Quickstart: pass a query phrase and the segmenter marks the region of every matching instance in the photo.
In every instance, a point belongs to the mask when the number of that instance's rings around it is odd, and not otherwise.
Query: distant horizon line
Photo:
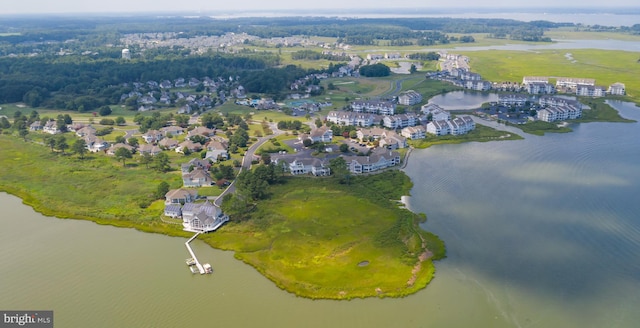
[[[237,17],[242,14],[251,17],[265,17],[276,15],[280,17],[303,16],[351,16],[356,17],[360,15],[401,15],[408,16],[456,14],[530,13],[553,14],[601,14],[624,15],[640,15],[640,6],[596,7],[560,7],[438,7],[434,8],[426,7],[382,8],[345,8],[331,9],[327,8],[307,9],[251,9],[235,10],[231,9],[221,10],[188,10],[126,11],[98,12],[94,11],[86,12],[45,12],[23,13],[0,13],[0,17],[15,16],[25,17],[60,16],[77,16],[81,15],[96,16],[185,16],[200,17],[227,16]]]

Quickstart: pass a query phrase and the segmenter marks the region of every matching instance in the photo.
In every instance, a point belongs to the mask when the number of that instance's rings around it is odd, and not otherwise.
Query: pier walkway
[[[198,235],[202,233],[203,232],[198,232],[193,236],[186,242],[185,241],[185,245],[194,261],[195,261],[195,265],[197,268],[200,274],[204,274],[205,270],[201,263],[198,260],[195,254],[190,246],[190,242],[194,240]]]

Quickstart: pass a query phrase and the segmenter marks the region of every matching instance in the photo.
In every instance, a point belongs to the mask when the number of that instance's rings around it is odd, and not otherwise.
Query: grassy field
[[[486,79],[492,81],[514,81],[521,82],[523,77],[528,75],[539,76],[589,78],[595,79],[597,85],[607,86],[616,82],[625,83],[628,98],[636,102],[640,102],[640,81],[637,77],[640,73],[639,55],[633,52],[587,49],[572,49],[570,50],[548,50],[532,52],[518,51],[499,51],[493,50],[462,53],[470,57],[472,70],[479,73]]]
[[[229,224],[220,233],[210,234],[203,237],[206,242],[218,248],[236,250],[236,257],[255,267],[280,287],[299,296],[328,299],[347,299],[357,297],[392,297],[405,296],[425,287],[435,273],[431,260],[423,262],[412,285],[408,284],[419,255],[424,252],[422,238],[436,260],[444,255],[444,245],[435,236],[420,229],[416,224],[421,218],[406,210],[400,209],[392,199],[399,199],[403,192],[407,194],[411,184],[408,177],[396,170],[378,175],[362,178],[354,178],[350,186],[337,184],[333,179],[290,178],[273,188],[273,194],[279,195],[261,203],[252,219],[246,222]],[[358,265],[366,261],[368,265]]]
[[[415,148],[426,148],[440,144],[456,144],[475,141],[476,142],[482,142],[502,140],[513,140],[524,139],[520,136],[509,132],[501,131],[492,128],[477,124],[474,130],[464,135],[456,135],[458,136],[451,135],[439,136],[427,135],[427,138],[418,140],[412,140],[408,142]]]
[[[252,265],[282,288],[297,295],[312,298],[347,299],[357,297],[394,297],[405,296],[425,287],[435,273],[431,260],[444,257],[444,245],[437,237],[420,229],[417,224],[421,217],[398,207],[394,200],[409,192],[411,185],[409,178],[398,170],[377,175],[352,178],[352,185],[341,185],[334,179],[291,178],[270,190],[274,197],[259,204],[252,218],[244,222],[232,222],[216,233],[204,235],[203,239],[214,247],[236,251],[238,258]],[[0,135],[0,167],[0,190],[14,194],[43,214],[63,218],[87,219],[102,224],[134,228],[144,231],[186,237],[180,226],[162,222],[163,200],[150,202],[159,183],[166,180],[173,189],[182,185],[178,170],[162,173],[139,166],[131,159],[126,167],[103,154],[90,154],[83,160],[74,155],[54,153],[44,146],[33,142],[26,142],[14,136]],[[220,188],[200,188],[201,195],[213,196],[219,194]],[[417,260],[425,251],[426,246],[435,256],[423,263]],[[368,266],[358,266],[362,261],[368,261]]]

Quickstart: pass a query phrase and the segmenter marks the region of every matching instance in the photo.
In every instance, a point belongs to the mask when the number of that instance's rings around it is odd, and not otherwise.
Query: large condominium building
[[[351,107],[354,112],[358,112],[378,114],[383,115],[393,115],[395,112],[395,106],[392,102],[386,101],[355,101],[351,103]]]
[[[625,88],[625,84],[618,82],[615,83],[610,85],[608,90],[607,92],[612,95],[625,95],[626,93]]]
[[[422,95],[417,92],[413,90],[409,90],[409,91],[404,92],[398,96],[398,103],[402,105],[406,105],[409,106],[417,104],[421,102],[423,98],[422,99]]]

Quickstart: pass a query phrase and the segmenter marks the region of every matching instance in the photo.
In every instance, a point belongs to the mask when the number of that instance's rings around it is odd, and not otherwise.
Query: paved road
[[[274,137],[284,133],[284,131],[278,130],[276,124],[270,122],[270,127],[274,134],[259,138],[256,142],[251,145],[245,153],[242,159],[242,163],[238,174],[240,174],[243,169],[250,169],[252,164],[251,163],[254,156],[256,150],[263,144],[270,139]],[[235,179],[216,199],[213,205],[220,206],[225,195],[235,192]]]

